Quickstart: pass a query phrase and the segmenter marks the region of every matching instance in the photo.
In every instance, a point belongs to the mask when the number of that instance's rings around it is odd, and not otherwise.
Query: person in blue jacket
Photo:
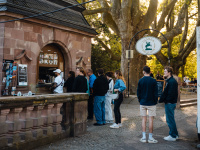
[[[114,75],[116,79],[116,81],[114,87],[114,92],[117,92],[119,95],[118,100],[117,98],[114,102],[114,110],[115,118],[115,122],[114,124],[109,127],[111,128],[117,128],[122,127],[121,120],[120,106],[123,100],[123,92],[126,88],[126,84],[125,86],[126,83],[124,77],[122,75],[121,71],[117,70]]]
[[[96,80],[96,76],[93,74],[93,70],[92,69],[88,69],[87,72],[88,77],[89,75],[89,85],[90,95],[88,101],[88,115],[87,119],[89,120],[93,120],[93,109],[94,105],[93,107],[94,102],[93,87],[94,81]]]

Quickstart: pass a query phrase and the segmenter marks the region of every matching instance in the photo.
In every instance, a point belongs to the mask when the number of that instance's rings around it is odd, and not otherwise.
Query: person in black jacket
[[[106,123],[105,118],[105,95],[107,92],[109,88],[109,84],[107,79],[106,78],[103,74],[104,73],[103,69],[98,69],[97,74],[98,72],[98,77],[94,82],[93,87],[94,103],[94,111],[95,117],[97,122],[93,124],[96,126],[104,125]]]
[[[169,132],[169,136],[165,137],[164,136],[164,140],[171,141],[176,141],[178,138],[178,133],[174,116],[174,109],[175,111],[178,95],[178,85],[177,81],[173,78],[172,73],[173,70],[172,67],[166,66],[164,69],[164,76],[167,77],[166,84],[166,86],[160,98],[159,103],[160,103],[164,102],[165,104],[166,121],[170,130]]]
[[[76,72],[78,76],[75,78],[72,90],[73,92],[86,93],[88,89],[87,84],[87,80],[85,76],[86,74],[83,68],[82,67],[78,67],[76,70]]]
[[[137,90],[137,94],[138,100],[140,104],[140,114],[142,117],[142,137],[140,140],[141,142],[145,142],[146,144],[146,128],[147,116],[147,112],[148,110],[149,120],[149,135],[148,142],[151,143],[157,143],[158,141],[153,138],[153,120],[155,115],[156,117],[156,106],[158,99],[158,89],[156,80],[151,77],[150,74],[150,69],[148,66],[144,66],[143,71],[144,76],[139,80]]]
[[[68,78],[64,84],[64,88],[65,86],[67,88],[67,92],[72,92],[73,85],[75,78],[75,72],[73,71],[69,71]]]

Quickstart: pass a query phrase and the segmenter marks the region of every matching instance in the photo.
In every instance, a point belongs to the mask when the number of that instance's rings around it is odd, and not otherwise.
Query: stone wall
[[[88,94],[77,94],[57,94],[41,95],[26,97],[12,97],[0,98],[0,149],[31,149],[68,137],[83,134],[86,132],[87,108],[87,104]]]
[[[35,93],[36,81],[37,72],[38,58],[40,52],[43,47],[49,44],[54,44],[59,47],[63,55],[65,62],[65,78],[67,78],[68,72],[72,70],[75,71],[76,67],[76,60],[82,56],[84,61],[86,68],[91,68],[91,38],[93,35],[80,31],[70,28],[43,21],[36,19],[32,19],[28,21],[27,20],[2,23],[0,27],[1,28],[0,39],[0,63],[4,62],[2,59],[10,60],[14,60],[16,56],[17,56],[24,50],[26,50],[28,56],[32,58],[32,61],[25,59],[27,58],[23,58],[18,62],[24,64],[28,64],[28,82],[29,86],[27,90],[30,90]],[[19,18],[22,16],[15,14],[7,13],[1,14],[0,12],[1,17],[5,20],[12,20],[12,17]],[[2,83],[2,77],[5,73],[0,72],[0,83]]]

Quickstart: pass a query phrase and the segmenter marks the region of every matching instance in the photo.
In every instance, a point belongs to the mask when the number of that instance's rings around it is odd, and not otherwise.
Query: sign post
[[[196,43],[197,51],[196,49],[197,53],[197,121],[198,135],[199,141],[200,139],[200,26],[199,26],[197,27],[196,28]]]
[[[133,50],[126,50],[126,57],[128,60],[128,98],[130,93],[129,92],[129,77],[130,63],[130,58],[133,58]]]
[[[158,39],[154,37],[148,36],[149,37],[144,37],[139,40],[136,44],[136,45],[138,44],[138,46],[136,46],[136,50],[138,47],[139,51],[138,49],[137,51],[140,53],[144,55],[150,55],[155,54],[160,51],[160,50],[162,46],[162,44],[159,39]],[[164,37],[167,42],[168,46],[168,50],[169,48],[169,43],[167,39],[160,31],[153,29],[144,29],[140,31],[135,34],[131,39],[129,43],[129,49],[130,51],[131,44],[133,40],[140,32],[152,30],[158,32]],[[128,58],[128,98],[129,96],[129,65],[130,61]],[[170,58],[168,55],[168,62],[170,66]],[[148,42],[146,43],[143,42]],[[139,44],[137,43],[139,42]]]

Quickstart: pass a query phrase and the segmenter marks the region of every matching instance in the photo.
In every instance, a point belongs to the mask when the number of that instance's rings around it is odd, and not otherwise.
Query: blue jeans
[[[94,99],[94,112],[96,120],[98,124],[104,124],[106,123],[105,118],[105,96],[95,96]]]
[[[166,120],[167,123],[170,131],[169,130],[169,135],[173,137],[173,138],[177,138],[175,137],[178,136],[178,133],[175,120],[174,115],[174,111],[176,107],[176,104],[172,104],[169,103],[165,104],[165,108]]]

